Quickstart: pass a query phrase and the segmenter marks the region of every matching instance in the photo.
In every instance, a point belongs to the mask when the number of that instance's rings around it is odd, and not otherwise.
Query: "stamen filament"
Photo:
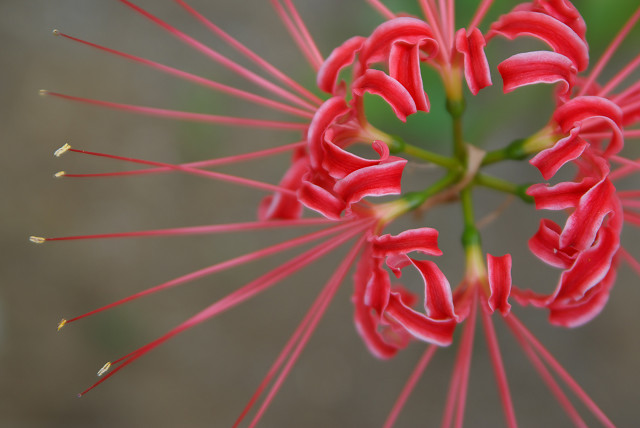
[[[296,91],[301,95],[318,105],[322,104],[322,100],[311,92],[269,63],[223,30],[194,9],[183,0],[173,0],[177,3],[191,14],[210,30],[239,52],[269,73],[274,77]]]
[[[318,307],[315,313],[311,318],[309,324],[279,375],[272,386],[249,426],[249,428],[254,428],[268,407],[275,396],[312,335],[338,289],[348,272],[354,262],[356,257],[366,240],[366,236],[362,236],[354,246],[344,260],[338,267],[325,286],[326,294],[321,293],[318,299]]]
[[[314,111],[314,106],[305,101],[288,91],[278,86],[222,55],[216,51],[189,36],[138,6],[127,0],[119,0],[119,1],[161,27],[183,42],[199,51],[223,66],[237,73],[247,80],[273,93],[298,105]]]
[[[501,398],[502,405],[504,410],[507,426],[511,428],[516,428],[517,424],[511,395],[496,335],[492,320],[487,307],[483,304],[481,310],[482,321],[484,329],[490,356]]]
[[[633,257],[628,251],[621,246],[618,251],[619,253],[625,260],[628,264],[636,273],[636,274],[640,275],[640,262]]]
[[[324,63],[324,59],[317,46],[310,34],[307,27],[298,12],[291,0],[284,0],[284,4],[288,7],[290,14],[298,28],[299,31],[307,45],[311,55],[316,62],[317,67],[316,71]]]
[[[479,26],[492,4],[494,0],[482,0],[481,4],[478,7],[468,27],[468,32],[475,28]]]
[[[308,118],[312,118],[313,114],[311,112],[294,107],[242,90],[214,81],[162,64],[150,60],[125,53],[74,37],[58,31],[56,34],[68,39],[106,52],[114,55],[122,57],[179,78],[238,98],[246,100],[259,105],[263,105],[301,117]]]
[[[600,58],[593,70],[591,72],[587,80],[582,87],[577,95],[578,96],[584,95],[589,89],[611,57],[636,23],[640,17],[640,7],[639,7],[619,32]]]
[[[520,332],[528,342],[540,355],[573,392],[602,424],[609,428],[614,428],[615,426],[611,421],[579,385],[538,340],[513,314],[505,318],[506,322],[512,329]]]
[[[388,19],[392,19],[396,18],[396,15],[384,5],[381,1],[377,0],[366,0],[369,5],[373,8],[385,18]]]
[[[305,252],[272,270],[266,274],[235,291],[191,317],[164,335],[133,352],[112,362],[112,366],[117,365],[112,371],[78,395],[82,396],[103,382],[134,361],[176,335],[209,319],[251,298],[270,287],[279,281],[291,275],[298,270],[306,266],[341,245],[371,225],[368,221],[366,225],[348,230],[342,235],[322,243]]]
[[[382,428],[392,428],[399,415],[416,385],[418,381],[421,377],[436,351],[438,347],[434,345],[430,345],[423,354],[408,379],[385,422]]]
[[[172,236],[199,235],[218,233],[225,233],[241,231],[290,227],[320,225],[335,223],[335,221],[323,218],[311,218],[307,219],[277,220],[223,224],[183,227],[129,232],[68,236],[49,238],[31,236],[29,241],[40,244],[49,241],[81,240],[94,239],[121,238],[136,238],[149,237]]]
[[[234,183],[250,187],[292,195],[297,194],[293,190],[270,184],[261,182],[254,180],[206,170],[158,162],[106,154],[75,149],[69,149],[69,151],[95,156],[99,156],[122,161],[147,165],[155,166],[172,169],[186,173]],[[68,177],[87,177],[92,176],[89,174],[63,174]]]
[[[293,39],[307,60],[316,72],[322,64],[323,60],[315,55],[312,48],[309,45],[301,29],[296,26],[283,7],[279,0],[271,0],[272,5],[282,21]]]
[[[341,231],[350,229],[354,226],[354,222],[347,222],[347,223],[331,228],[315,232],[292,239],[257,251],[233,258],[181,276],[164,283],[157,285],[124,298],[65,321],[65,323],[70,323],[96,314],[101,312],[121,305],[145,296],[153,294],[163,290],[179,286],[203,277],[207,276],[269,256],[332,235]]]
[[[220,124],[231,126],[241,126],[271,129],[290,130],[305,130],[308,125],[303,123],[275,121],[267,120],[244,118],[198,113],[180,111],[150,107],[126,104],[79,97],[44,90],[40,90],[41,95],[48,95],[73,101],[85,103],[113,109],[127,111],[150,116],[189,121],[196,122]]]

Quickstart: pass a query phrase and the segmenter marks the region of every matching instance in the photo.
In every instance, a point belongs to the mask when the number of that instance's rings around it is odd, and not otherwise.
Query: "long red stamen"
[[[141,231],[86,235],[68,236],[49,238],[33,237],[42,242],[49,241],[83,240],[90,239],[125,238],[155,237],[164,236],[174,236],[197,235],[253,230],[302,226],[320,225],[334,223],[336,221],[323,218],[312,218],[308,219],[277,220],[224,224],[184,227]]]
[[[637,170],[636,168],[628,166],[623,166],[625,167],[618,168],[617,170],[613,171],[609,174],[609,179],[613,181],[615,181],[623,178],[636,172]],[[640,158],[639,157],[636,161],[636,162],[640,162]]]
[[[640,227],[640,214],[632,212],[628,210],[623,210],[624,216],[624,221],[630,223],[635,226]]]
[[[125,53],[74,37],[54,29],[54,34],[73,41],[134,61],[163,72],[205,87],[243,99],[253,102],[253,103],[266,106],[301,117],[308,118],[312,118],[313,114],[311,112],[294,107],[242,90],[207,79],[181,70],[146,59]]]
[[[584,132],[586,133],[581,133],[581,137],[586,138],[611,138],[611,132]],[[632,129],[630,130],[622,130],[622,135],[626,138],[640,138],[640,129]]]
[[[307,60],[316,71],[319,69],[323,62],[322,58],[316,48],[314,53],[315,44],[310,45],[306,39],[304,31],[301,30],[287,13],[279,0],[272,0],[271,2],[276,12],[284,24],[293,39]]]
[[[321,293],[318,298],[318,307],[311,319],[309,324],[279,375],[272,386],[249,426],[249,428],[255,427],[275,396],[312,335],[337,291],[355,260],[356,257],[366,240],[366,236],[363,236],[354,246],[336,270],[327,283],[325,287],[326,293]]]
[[[494,0],[482,0],[481,4],[480,4],[475,13],[468,27],[468,33],[474,28],[478,27],[482,21],[487,12],[491,6]]]
[[[625,260],[632,269],[640,276],[640,262],[633,257],[628,251],[622,247],[620,247],[618,251],[619,253]]]
[[[265,70],[273,76],[311,101],[319,105],[322,104],[322,100],[305,88],[272,65],[223,30],[194,9],[183,0],[173,0],[191,14],[210,30],[246,57]]]
[[[200,278],[207,276],[266,257],[325,237],[353,227],[353,223],[348,223],[335,227],[319,231],[309,234],[247,254],[192,272],[169,281],[147,289],[134,294],[76,317],[66,320],[66,324],[85,318],[132,301],[158,292],[167,289],[182,285]]]
[[[289,10],[289,13],[297,26],[300,33],[303,37],[309,49],[312,56],[317,63],[317,69],[324,63],[324,59],[316,45],[314,40],[309,33],[308,29],[291,0],[284,0],[284,3]]]
[[[627,166],[636,169],[640,169],[640,162],[628,159],[618,156],[615,155],[610,157],[611,160],[619,164]]]
[[[496,380],[498,386],[505,415],[506,422],[508,427],[513,428],[517,427],[517,423],[513,406],[512,398],[509,388],[504,366],[495,331],[491,317],[486,306],[482,305],[481,312],[483,325]]]
[[[587,80],[579,92],[577,96],[580,96],[585,94],[598,76],[618,47],[631,30],[640,17],[640,7],[639,7],[616,36],[612,42],[605,51],[590,74]]]
[[[463,424],[469,380],[470,369],[473,350],[473,345],[475,333],[476,316],[478,304],[478,290],[475,290],[470,314],[468,319],[466,320],[467,324],[463,333],[461,346],[464,346],[463,357],[463,363],[458,394],[458,399],[455,423],[455,428],[462,428]]]
[[[562,366],[538,340],[515,316],[511,315],[505,319],[508,324],[519,331],[547,363],[583,403],[604,426],[612,428],[616,426],[611,421]]]
[[[265,290],[284,278],[288,277],[298,270],[308,265],[344,243],[359,233],[365,228],[371,226],[368,221],[366,226],[350,229],[344,234],[318,245],[283,264],[257,279],[251,282],[201,311],[159,338],[131,353],[114,361],[110,366],[115,368],[100,380],[78,395],[82,396],[112,376],[126,366],[176,335],[217,315],[247,300]]]
[[[300,106],[313,110],[315,107],[288,91],[278,86],[222,55],[209,47],[178,30],[164,21],[155,16],[143,9],[127,0],[119,0],[119,1],[142,15],[156,24],[160,26],[188,45],[198,50],[210,58],[227,68],[237,73],[249,81],[271,92]]]
[[[71,148],[67,151],[95,156],[104,157],[117,160],[134,163],[154,166],[176,170],[186,173],[238,184],[249,187],[294,195],[297,193],[290,189],[258,181],[216,172],[203,170],[184,166],[144,160],[101,153],[75,149]],[[74,178],[83,177],[89,177],[93,175],[89,174],[68,174],[63,171],[61,176]]]
[[[231,156],[181,164],[177,166],[193,168],[201,168],[224,165],[261,158],[304,147],[307,143],[303,141],[260,151],[256,151],[244,154]],[[126,171],[122,171],[103,173],[81,174],[75,174],[75,176],[90,177],[106,177],[119,176],[140,175],[156,173],[160,173],[176,171],[176,169],[160,167]]]
[[[640,65],[640,55],[638,55],[626,66],[621,70],[602,88],[598,94],[598,96],[605,96],[619,84]]]
[[[45,90],[41,90],[39,94],[52,96],[70,100],[104,107],[119,110],[127,111],[152,116],[180,120],[236,126],[286,130],[305,130],[309,124],[244,118],[188,112],[156,108],[111,102],[68,95]]]
[[[372,7],[379,13],[384,17],[388,19],[392,19],[396,18],[396,15],[383,4],[378,0],[366,0],[370,5]]]
[[[400,413],[418,381],[421,377],[436,351],[438,347],[434,345],[429,345],[418,362],[404,386],[382,428],[392,428]]]
[[[444,48],[448,46],[445,42],[445,40],[443,36],[441,27],[432,6],[428,0],[420,0],[420,5],[427,21],[431,26],[434,32],[434,35],[440,47],[439,52],[447,52],[443,55],[444,61],[450,61],[449,52]],[[437,55],[441,55],[440,53]]]
[[[565,412],[573,422],[576,427],[581,428],[587,428],[586,424],[561,388],[551,374],[520,332],[513,328],[511,328],[516,339],[538,373]],[[512,314],[509,314],[506,319],[508,321]]]

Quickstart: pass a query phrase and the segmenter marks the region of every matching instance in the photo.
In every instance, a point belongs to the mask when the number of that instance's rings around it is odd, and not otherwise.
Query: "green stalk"
[[[475,178],[474,183],[486,187],[503,192],[515,195],[525,202],[529,203],[533,203],[534,199],[525,192],[529,188],[529,184],[515,184],[505,180],[483,173],[478,173]]]

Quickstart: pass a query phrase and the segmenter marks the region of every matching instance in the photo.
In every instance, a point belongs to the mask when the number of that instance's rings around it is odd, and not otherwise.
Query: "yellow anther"
[[[56,36],[58,36],[60,34],[59,30],[55,29],[53,31],[52,29],[52,34]]]
[[[55,179],[56,178],[59,178],[65,175],[66,174],[65,171],[60,171],[54,174]]]
[[[111,362],[108,362],[97,372],[97,376],[101,376],[107,372],[110,368],[112,364]]]
[[[40,89],[39,91],[39,95],[43,96],[47,95],[49,91],[44,89]]]
[[[29,239],[32,243],[41,244],[45,242],[46,240],[46,238],[37,236],[30,236]]]
[[[68,143],[65,143],[64,145],[59,148],[54,152],[54,156],[57,157],[59,157],[68,151],[71,147]]]
[[[60,322],[58,323],[57,330],[59,331],[66,325],[67,321],[66,319],[62,318]]]

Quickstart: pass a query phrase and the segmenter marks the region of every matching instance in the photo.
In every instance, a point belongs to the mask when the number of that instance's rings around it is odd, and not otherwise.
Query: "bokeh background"
[[[91,172],[132,169],[131,165],[70,154],[56,160],[52,152],[66,142],[83,149],[173,163],[240,153],[297,141],[297,134],[232,128],[149,118],[38,96],[39,88],[112,101],[207,113],[285,119],[279,115],[52,35],[53,29],[250,90],[255,89],[116,1],[78,0],[1,1],[0,6],[0,115],[2,218],[0,305],[0,427],[191,427],[230,426],[345,251],[339,251],[245,304],[180,335],[133,364],[80,400],[75,395],[96,380],[95,372],[104,364],[154,339],[199,310],[291,256],[287,254],[233,270],[119,307],[56,332],[56,323],[180,275],[299,234],[295,231],[147,239],[65,242],[32,245],[26,237],[111,232],[252,220],[262,192],[178,174],[87,180],[52,179],[54,171]],[[380,427],[425,345],[415,343],[391,361],[381,362],[370,356],[354,329],[350,301],[351,283],[346,282],[263,420],[263,427]],[[639,278],[624,265],[608,306],[598,318],[582,328],[566,330],[548,326],[545,313],[518,307],[514,309],[618,426],[634,426],[640,420],[637,387],[640,382]],[[191,5],[307,87],[313,87],[314,77],[267,1],[191,0]],[[549,117],[550,87],[526,88],[514,95],[503,95],[497,75],[494,86],[470,101],[466,137],[480,146],[495,147],[539,128]],[[536,229],[540,214],[516,201],[484,231],[486,250],[494,254],[513,253],[515,283],[541,291],[553,289],[557,275],[527,254],[526,241]],[[525,427],[565,427],[570,423],[496,315],[496,323],[519,422]],[[324,55],[351,35],[367,35],[381,20],[363,1],[295,1]],[[456,346],[438,352],[398,421],[397,427],[439,426]],[[477,332],[465,425],[473,427],[498,427],[505,424],[481,331]],[[370,115],[379,126],[436,149],[447,140],[448,129],[438,85],[427,86],[434,108],[430,115],[418,115],[401,128],[373,98]],[[453,285],[460,279],[463,266],[459,248],[460,216],[456,207],[445,207],[408,220],[399,227],[437,226],[445,255],[437,261]],[[585,16],[593,58],[597,57],[633,10],[633,2],[575,1]],[[232,52],[170,0],[138,0],[139,4],[205,43],[233,56]],[[220,170],[277,182],[289,160],[283,156]],[[493,172],[520,182],[539,180],[537,172],[525,163],[513,163]],[[605,78],[636,53],[640,34],[636,29],[604,74]],[[537,43],[498,41],[489,51],[492,66],[515,50]],[[437,176],[434,171],[409,164],[406,185],[418,187]],[[476,198],[480,215],[492,212],[505,198],[481,191]],[[467,22],[476,1],[459,1],[460,25]],[[414,1],[387,2],[392,9],[418,12]],[[623,243],[638,254],[638,235],[627,230]],[[511,9],[513,2],[496,1],[489,18]],[[597,425],[582,406],[574,400],[589,424]]]

